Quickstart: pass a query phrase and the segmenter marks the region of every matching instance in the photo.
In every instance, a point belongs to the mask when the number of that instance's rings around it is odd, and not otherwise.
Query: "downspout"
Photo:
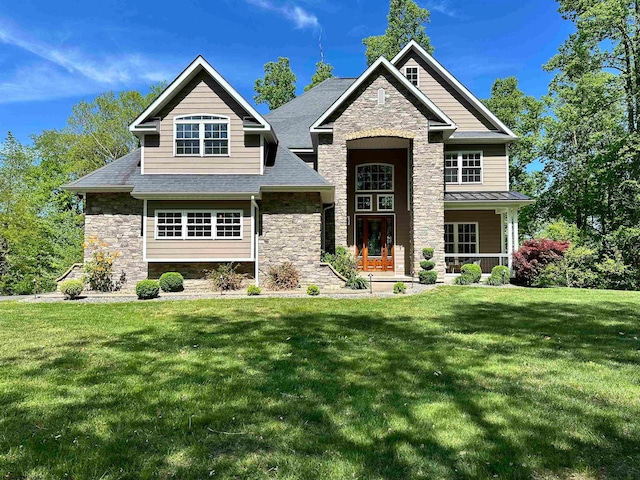
[[[255,285],[259,287],[259,252],[258,248],[259,242],[259,230],[258,226],[259,216],[259,208],[254,196],[252,194],[251,198],[252,208],[254,216],[254,239],[251,240],[256,243],[254,243],[254,273]]]

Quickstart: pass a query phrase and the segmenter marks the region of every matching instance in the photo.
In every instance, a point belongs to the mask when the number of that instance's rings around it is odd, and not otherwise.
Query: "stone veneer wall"
[[[143,260],[143,244],[142,229],[143,201],[135,199],[128,193],[88,193],[85,200],[85,240],[93,236],[109,245],[109,250],[120,252],[121,257],[117,259],[114,265],[114,269],[116,280],[121,271],[125,271],[127,282],[126,288],[130,288],[137,281],[147,278],[147,264]],[[85,249],[85,262],[90,254]]]
[[[440,279],[444,279],[445,270],[444,257],[444,160],[442,138],[433,137],[434,144],[429,141],[428,119],[434,116],[422,105],[386,70],[380,68],[378,76],[374,75],[354,92],[351,102],[341,108],[334,116],[333,135],[324,134],[319,136],[318,157],[318,172],[335,186],[335,245],[347,246],[347,140],[382,135],[386,131],[392,131],[394,136],[401,136],[412,140],[412,178],[413,182],[412,227],[413,231],[410,255],[415,274],[420,271],[421,250],[425,247],[435,248],[434,260]],[[378,105],[378,92],[379,88],[384,88],[386,100],[384,105]]]
[[[260,211],[261,217],[261,234],[259,238],[259,266],[260,282],[264,285],[268,277],[269,268],[290,261],[301,273],[301,285],[315,284],[321,287],[337,287],[343,284],[327,267],[321,266],[320,258],[321,252],[321,226],[322,204],[320,194],[303,192],[289,193],[263,193]]]

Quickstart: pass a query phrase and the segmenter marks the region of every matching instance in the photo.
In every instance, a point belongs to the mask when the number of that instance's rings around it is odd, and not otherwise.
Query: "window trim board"
[[[155,209],[153,213],[154,217],[154,240],[163,241],[172,240],[177,241],[188,240],[186,241],[219,240],[228,240],[235,241],[244,239],[244,219],[245,217],[243,209]],[[187,219],[188,213],[211,213],[212,223],[212,235],[207,237],[191,237],[187,235],[188,228]],[[217,237],[217,227],[216,218],[217,214],[222,212],[227,213],[240,213],[240,237]],[[158,213],[181,213],[181,218],[182,236],[178,237],[158,237]]]
[[[484,152],[481,150],[451,150],[444,152],[445,158],[444,157],[445,167],[445,185],[484,185]],[[480,154],[480,182],[462,182],[462,172],[463,168],[462,163],[462,154]],[[446,154],[457,154],[457,174],[458,182],[450,182],[446,181]]]
[[[231,157],[231,119],[228,115],[208,113],[192,113],[173,116],[173,157],[199,158],[210,157]],[[215,124],[227,124],[227,154],[204,154],[205,148],[204,126],[206,123]],[[182,124],[193,124],[198,122],[199,128],[199,146],[200,152],[198,155],[190,154],[177,154],[177,125]],[[206,116],[217,117],[222,120],[189,120],[186,118],[194,116]]]
[[[458,246],[458,242],[457,238],[458,234],[458,225],[468,225],[473,224],[476,228],[476,253],[456,253],[455,251],[452,253],[446,253],[446,240],[445,243],[445,256],[466,256],[471,257],[476,254],[481,254],[480,249],[480,233],[479,222],[475,221],[463,221],[459,222],[444,222],[444,225],[454,225],[454,251],[456,246]]]

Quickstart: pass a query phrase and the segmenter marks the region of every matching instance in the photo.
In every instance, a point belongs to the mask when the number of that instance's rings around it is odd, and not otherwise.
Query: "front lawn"
[[[250,299],[111,304],[52,304],[0,303],[0,472],[2,479],[247,478],[315,479],[474,479],[478,478],[569,479],[640,478],[640,294],[624,292],[464,288],[444,287],[423,295],[388,299]]]

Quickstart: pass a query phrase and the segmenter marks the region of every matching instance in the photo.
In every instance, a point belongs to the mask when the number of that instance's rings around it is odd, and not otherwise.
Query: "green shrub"
[[[434,261],[426,260],[422,260],[420,263],[421,268],[424,270],[433,270],[435,267],[435,263]]]
[[[60,284],[60,292],[64,294],[66,298],[72,300],[77,298],[82,292],[84,288],[83,282],[79,280],[66,280]]]
[[[261,288],[255,285],[250,285],[247,289],[247,294],[250,296],[257,296],[261,294]]]
[[[437,281],[438,275],[436,271],[432,270],[429,271],[423,270],[418,273],[419,278],[419,282],[422,284],[431,285],[435,284]]]
[[[434,249],[432,248],[423,248],[422,253],[424,259],[426,260],[430,260],[433,258],[434,254]]]
[[[505,285],[510,283],[510,272],[508,267],[499,265],[493,268],[491,274],[490,278],[486,282],[488,285],[497,286]]]
[[[396,294],[405,294],[407,289],[407,288],[404,282],[398,282],[394,284],[393,289],[393,293]]]
[[[471,283],[478,283],[480,280],[482,275],[482,271],[480,266],[475,264],[464,264],[461,268],[461,276],[469,279]]]
[[[317,296],[320,294],[320,290],[318,286],[314,285],[309,285],[307,288],[306,293],[307,291],[307,295],[313,296]]]
[[[91,290],[102,292],[110,292],[119,290],[126,281],[126,275],[122,271],[119,278],[116,282],[114,279],[114,262],[122,255],[118,252],[112,252],[107,250],[108,244],[100,241],[96,236],[91,236],[84,245],[86,250],[90,252],[90,260],[86,261],[84,265],[85,279]]]
[[[210,281],[214,290],[221,291],[239,290],[242,286],[244,275],[237,273],[237,266],[232,263],[227,264],[218,265],[218,268],[210,271],[205,271],[205,278]]]
[[[346,283],[346,287],[351,289],[354,290],[363,290],[368,288],[368,281],[364,278],[360,276],[355,276],[353,277],[348,279]]]
[[[470,285],[475,282],[472,282],[471,277],[463,275],[459,275],[461,276],[456,277],[454,281],[455,285]]]
[[[289,262],[286,262],[278,266],[269,267],[267,283],[268,287],[273,290],[291,290],[299,287],[300,272],[296,270],[293,264]]]
[[[160,276],[159,283],[161,290],[165,292],[180,292],[184,290],[184,278],[180,273],[176,272],[166,272]]]
[[[138,299],[142,300],[149,299],[157,298],[159,294],[160,289],[159,282],[152,280],[141,280],[136,285],[136,292]]]

